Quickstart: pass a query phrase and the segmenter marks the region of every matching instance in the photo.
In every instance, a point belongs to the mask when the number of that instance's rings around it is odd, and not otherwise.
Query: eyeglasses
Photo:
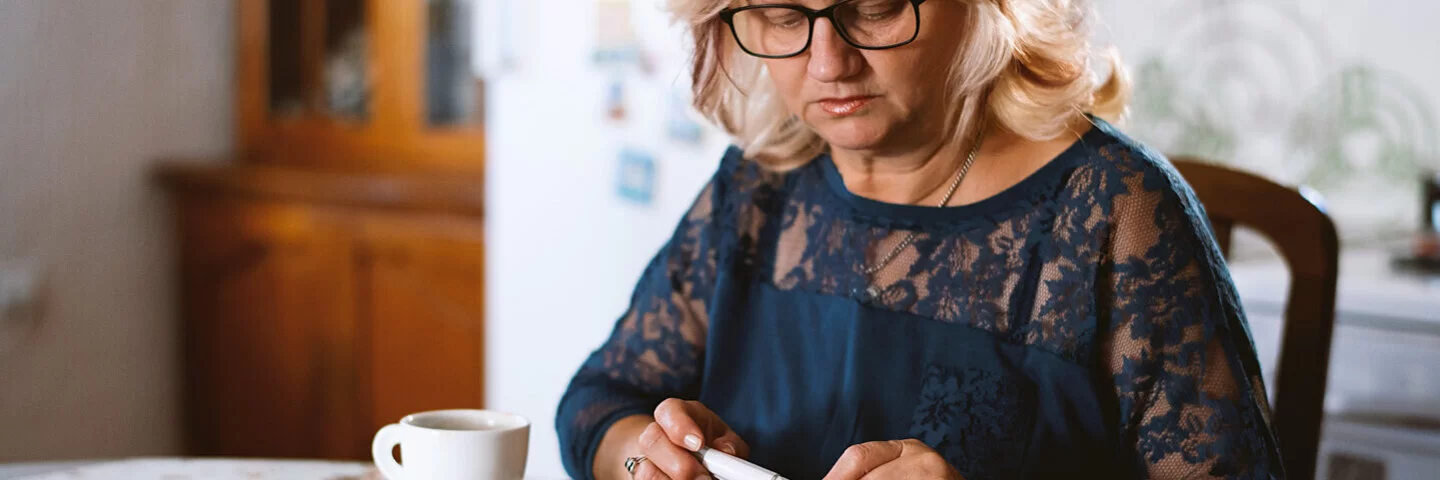
[[[737,42],[746,53],[760,58],[787,58],[800,55],[810,46],[817,18],[827,18],[845,42],[858,49],[881,50],[903,46],[913,41],[918,35],[920,23],[919,5],[926,0],[846,0],[821,10],[812,10],[798,5],[780,4],[751,5],[723,10],[718,15],[729,26]]]

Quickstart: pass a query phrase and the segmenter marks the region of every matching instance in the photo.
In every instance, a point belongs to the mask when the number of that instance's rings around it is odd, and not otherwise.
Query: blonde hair
[[[1104,53],[1111,67],[1110,77],[1102,82],[1091,66],[1090,35],[1094,12],[1088,0],[930,0],[956,1],[969,6],[967,36],[947,74],[950,94],[946,110],[954,121],[947,134],[972,136],[987,120],[1031,140],[1050,140],[1066,132],[1085,111],[1115,123],[1124,115],[1129,93],[1129,81],[1113,48]],[[765,76],[764,63],[740,50],[718,13],[729,6],[729,0],[667,0],[676,21],[686,23],[695,42],[692,72],[695,109],[729,133],[748,156],[778,170],[802,166],[827,147],[818,134],[789,112]]]

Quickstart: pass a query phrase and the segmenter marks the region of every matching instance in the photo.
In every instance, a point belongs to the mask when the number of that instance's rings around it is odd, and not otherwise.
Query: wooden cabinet
[[[172,193],[178,236],[181,327],[184,349],[187,440],[190,454],[207,455],[365,459],[373,431],[414,411],[447,408],[477,408],[483,405],[484,230],[479,209],[480,183],[463,178],[300,172],[294,169],[243,165],[201,166],[177,163],[161,168],[161,180]]]
[[[359,419],[356,370],[358,329],[354,291],[350,284],[354,270],[349,243],[338,224],[315,211],[294,205],[251,202],[219,196],[186,195],[176,202],[180,231],[183,335],[191,448],[196,452],[245,456],[350,456],[359,451],[354,438],[364,434]]]
[[[222,162],[165,161],[156,175],[171,196],[175,220],[179,313],[184,369],[184,398],[187,453],[195,455],[368,459],[370,438],[378,428],[416,410],[483,407],[484,329],[483,125],[479,119],[481,86],[468,71],[474,3],[466,0],[237,0],[237,152]]]
[[[377,428],[421,407],[478,406],[482,389],[483,337],[482,313],[484,257],[482,230],[472,223],[443,218],[409,219],[378,217],[366,219],[363,236],[364,250],[357,265],[357,287],[362,293],[360,302],[369,330],[382,335],[370,335],[368,364],[371,417]]]

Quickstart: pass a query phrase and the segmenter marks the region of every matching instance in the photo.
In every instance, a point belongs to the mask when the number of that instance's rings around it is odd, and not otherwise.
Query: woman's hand
[[[927,445],[915,439],[898,441],[878,441],[854,445],[848,448],[824,478],[826,480],[930,479],[963,480],[962,476],[939,454]]]
[[[654,412],[654,421],[644,428],[637,440],[640,452],[647,459],[635,467],[634,478],[638,480],[692,480],[710,477],[693,453],[702,446],[708,446],[741,458],[748,458],[749,446],[713,412],[699,402],[670,398],[661,403]]]

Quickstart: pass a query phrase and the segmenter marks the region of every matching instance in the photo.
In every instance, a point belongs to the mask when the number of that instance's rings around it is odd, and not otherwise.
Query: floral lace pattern
[[[1096,129],[1061,156],[1012,189],[974,205],[897,214],[846,195],[826,157],[787,174],[769,172],[730,151],[717,174],[641,278],[630,306],[609,338],[579,370],[561,405],[557,423],[571,475],[586,476],[598,438],[615,418],[594,411],[641,411],[668,396],[692,398],[698,393],[717,281],[766,282],[778,289],[852,298],[863,305],[978,329],[1005,343],[1043,350],[1096,373],[1120,415],[1112,436],[1140,474],[1156,478],[1196,477],[1239,478],[1279,476],[1278,452],[1268,422],[1268,406],[1239,303],[1200,206],[1167,161],[1098,121]],[[1007,452],[1024,448],[1013,427],[1030,419],[985,414],[990,406],[1025,409],[1024,390],[985,371],[928,367],[911,434],[931,445],[964,472],[985,478],[1016,473]],[[916,238],[888,266],[869,277],[863,270],[913,232]]]
[[[910,434],[929,445],[948,460],[966,478],[1018,478],[1022,460],[1019,454],[1025,447],[1025,435],[1029,430],[1027,419],[1009,415],[1013,411],[1023,411],[1025,404],[1032,402],[1032,393],[1014,381],[991,371],[975,368],[956,368],[931,364],[927,369]]]

